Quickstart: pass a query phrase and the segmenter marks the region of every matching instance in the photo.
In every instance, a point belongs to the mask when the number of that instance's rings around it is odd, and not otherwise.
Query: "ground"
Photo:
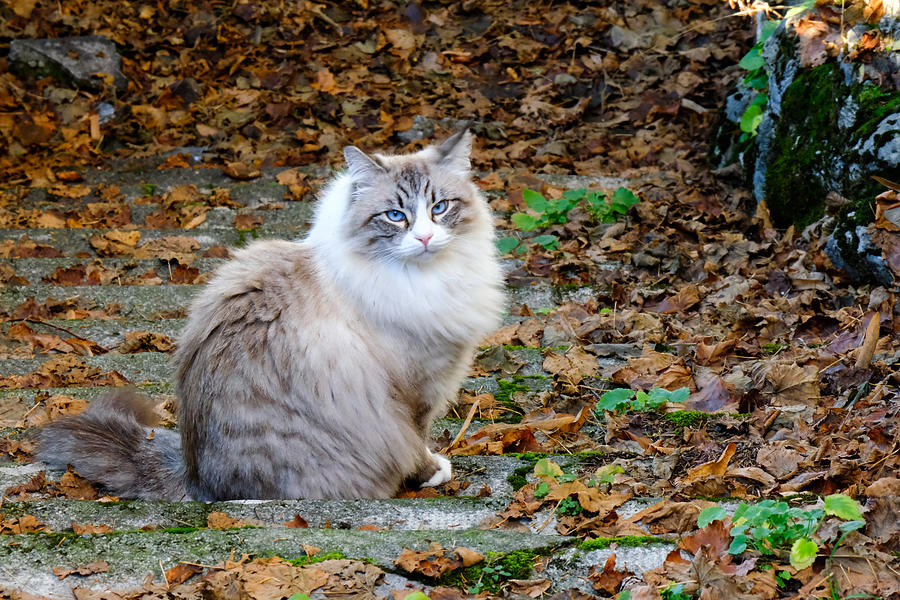
[[[1,190],[0,195],[0,361],[1,452],[0,598],[46,596],[107,597],[224,597],[238,588],[249,599],[346,594],[402,597],[421,589],[434,598],[526,595],[676,598],[898,597],[898,336],[894,288],[854,287],[826,258],[816,231],[777,230],[744,188],[715,177],[705,165],[707,136],[727,89],[744,72],[736,65],[752,43],[752,26],[721,3],[536,4],[496,2],[369,4],[253,3],[13,3],[1,7],[3,39],[104,34],[117,44],[129,87],[78,91],[59,81],[0,71]],[[296,238],[307,230],[316,191],[341,162],[343,144],[404,153],[438,140],[472,118],[475,178],[493,208],[507,277],[508,312],[501,328],[484,340],[454,408],[432,428],[436,448],[452,457],[456,477],[441,487],[375,502],[147,503],[110,499],[74,473],[45,472],[30,460],[34,427],[80,410],[110,386],[133,385],[155,400],[164,427],[174,423],[170,354],[188,303],[233,248],[263,237]],[[100,121],[101,105],[115,109],[111,119]]]

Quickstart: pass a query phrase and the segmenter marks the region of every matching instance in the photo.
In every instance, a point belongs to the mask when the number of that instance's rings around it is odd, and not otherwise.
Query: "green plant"
[[[728,553],[738,555],[750,548],[765,556],[782,556],[787,552],[792,567],[803,570],[814,562],[818,554],[818,545],[812,538],[825,516],[835,516],[846,521],[839,527],[844,533],[835,545],[839,545],[846,534],[865,525],[856,501],[844,494],[833,494],[825,498],[824,507],[806,510],[773,500],[764,500],[755,504],[741,503],[732,515],[731,542]],[[727,513],[723,507],[715,506],[700,511],[697,525],[702,528],[717,520],[723,520]]]
[[[155,184],[145,183],[140,186],[142,193],[146,196],[152,196],[155,192],[157,186]]]
[[[535,190],[527,189],[523,190],[523,199],[526,204],[536,215],[525,213],[514,213],[511,217],[512,223],[518,228],[524,231],[530,231],[568,222],[568,213],[580,203],[595,221],[602,222],[613,222],[626,213],[630,207],[639,202],[635,194],[623,187],[619,187],[609,199],[601,192],[584,189],[568,190],[557,199],[547,198]],[[522,241],[515,237],[510,236],[497,240],[496,244],[501,255],[515,251],[524,252]],[[552,234],[543,234],[530,238],[530,242],[539,245],[548,250],[559,249],[559,238]]]
[[[750,89],[754,91],[754,95],[742,115],[739,126],[742,133],[739,139],[740,143],[745,143],[758,134],[758,128],[760,124],[768,102],[768,74],[765,68],[765,60],[762,53],[765,42],[771,37],[780,22],[778,19],[764,22],[758,42],[743,56],[737,65],[748,71],[742,82]],[[815,0],[807,0],[785,12],[785,18],[789,18],[811,8],[815,4]]]
[[[620,388],[608,391],[601,396],[595,408],[598,413],[603,410],[613,411],[620,410],[633,411],[656,410],[668,403],[684,403],[691,393],[687,387],[682,387],[671,392],[662,388],[652,388],[649,392],[635,391],[628,388]]]
[[[297,592],[289,597],[288,600],[310,600],[310,598],[307,594],[299,592]]]
[[[610,485],[614,482],[615,475],[618,473],[624,473],[624,469],[620,465],[614,464],[609,464],[597,469],[588,483],[589,486]]]
[[[570,496],[561,500],[557,508],[557,513],[564,515],[574,516],[579,514],[584,510],[577,498]]]
[[[509,578],[512,574],[504,568],[502,564],[498,564],[493,566],[487,566],[481,569],[481,575],[476,583],[468,589],[468,593],[473,594],[477,594],[484,590],[498,590],[502,577]]]
[[[664,600],[691,600],[692,595],[684,591],[684,584],[680,584],[671,583],[664,589],[660,593],[661,598]]]

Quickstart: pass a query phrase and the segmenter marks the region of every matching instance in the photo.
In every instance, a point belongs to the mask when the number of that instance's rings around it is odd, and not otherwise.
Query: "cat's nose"
[[[426,248],[428,243],[433,236],[433,233],[428,233],[424,234],[414,234],[414,237],[422,243]]]

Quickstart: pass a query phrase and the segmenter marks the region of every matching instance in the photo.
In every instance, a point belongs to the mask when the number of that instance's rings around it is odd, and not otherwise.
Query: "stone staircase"
[[[531,462],[519,456],[453,457],[456,479],[467,486],[455,497],[351,501],[310,501],[306,500],[181,503],[121,501],[101,502],[53,498],[23,501],[0,500],[0,520],[31,515],[46,526],[47,532],[0,535],[0,586],[55,598],[70,597],[72,585],[95,590],[126,589],[139,585],[149,573],[161,582],[162,572],[183,561],[213,565],[233,555],[304,557],[303,544],[319,547],[322,552],[371,561],[389,573],[375,593],[382,596],[409,584],[423,588],[393,564],[404,548],[423,550],[433,541],[446,547],[463,546],[482,553],[540,549],[552,557],[540,577],[550,578],[553,590],[592,589],[585,577],[590,566],[603,563],[613,550],[579,548],[578,540],[556,535],[553,512],[538,513],[519,531],[491,528],[497,514],[510,503],[514,491],[508,480],[517,471],[527,474]],[[157,258],[99,257],[88,240],[110,230],[86,228],[0,229],[0,244],[27,236],[34,242],[59,250],[59,257],[1,259],[13,268],[19,284],[3,286],[0,310],[9,315],[26,301],[69,300],[80,308],[111,309],[101,318],[32,320],[27,325],[37,331],[88,340],[108,350],[122,345],[126,333],[146,330],[174,339],[184,323],[184,309],[202,285],[171,283],[171,264]],[[79,186],[115,185],[120,189],[131,209],[131,224],[141,234],[140,243],[173,235],[189,236],[197,241],[192,266],[202,281],[223,259],[202,257],[209,248],[234,246],[250,236],[292,238],[302,236],[311,214],[311,201],[285,201],[286,187],[278,183],[275,170],[249,182],[233,181],[216,169],[87,170]],[[232,205],[209,209],[204,222],[189,230],[144,228],[144,218],[161,207],[147,191],[160,194],[185,183],[196,185],[203,192],[214,188],[227,189]],[[113,352],[78,359],[104,373],[116,371],[142,392],[158,400],[172,393],[170,356],[162,352],[120,354]],[[88,401],[106,392],[106,387],[0,388],[0,423],[11,425],[25,417],[45,395],[61,394]],[[553,289],[548,283],[509,288],[510,306],[526,304],[533,310],[552,307],[568,300],[584,300],[596,292],[588,288]],[[616,548],[617,565],[638,573],[660,565],[674,543],[661,542]],[[89,265],[96,260],[120,275],[104,285],[62,285],[53,282],[54,274],[77,265]],[[36,188],[23,199],[6,205],[7,210],[77,210],[97,198],[65,199]],[[0,490],[29,482],[44,466],[8,460],[0,457]],[[55,355],[40,354],[33,357],[0,359],[0,376],[30,374]],[[109,572],[59,579],[50,569],[83,565],[99,558],[109,563]],[[629,182],[557,176],[552,183],[573,187],[599,182],[610,189]],[[518,348],[525,374],[541,374],[541,352]],[[122,274],[156,274],[162,285],[122,285]],[[211,513],[224,513],[242,524],[232,529],[208,529]],[[497,391],[496,378],[482,377],[469,379],[464,386],[477,391]],[[234,225],[236,215],[250,214],[263,222],[251,232],[239,232]],[[632,499],[617,510],[622,517],[654,504],[655,499]],[[460,419],[443,419],[435,424],[434,435],[458,433]],[[560,455],[553,460],[574,470],[591,457]],[[72,524],[106,525],[104,533],[78,535]],[[12,440],[27,438],[28,430],[7,425],[2,436]],[[312,181],[327,176],[325,169],[313,168],[304,172]],[[287,527],[297,514],[309,524],[307,528]],[[61,473],[47,472],[47,478],[58,479]],[[531,387],[537,391],[543,382],[537,379]]]

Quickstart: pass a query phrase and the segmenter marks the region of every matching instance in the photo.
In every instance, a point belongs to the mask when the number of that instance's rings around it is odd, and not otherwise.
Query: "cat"
[[[149,400],[124,390],[92,402],[83,413],[49,424],[39,432],[37,458],[59,469],[68,465],[112,494],[125,498],[185,500],[324,498],[380,498],[393,496],[403,484],[437,486],[451,479],[450,460],[426,448],[427,433],[434,418],[445,411],[466,375],[477,343],[498,326],[504,303],[503,277],[494,243],[491,211],[470,175],[471,135],[467,128],[439,144],[408,155],[367,155],[353,145],[344,149],[348,170],[334,178],[321,194],[308,237],[298,241],[260,240],[237,252],[217,272],[192,305],[175,353],[179,432],[155,426]]]

